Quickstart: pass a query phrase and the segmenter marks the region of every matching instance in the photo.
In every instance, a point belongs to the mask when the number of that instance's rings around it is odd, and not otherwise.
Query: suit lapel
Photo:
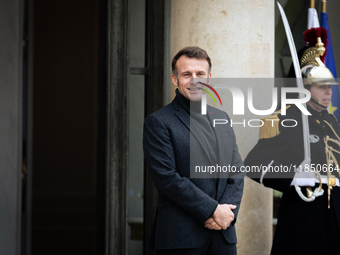
[[[201,146],[203,150],[208,158],[211,165],[212,165],[212,162],[210,157],[208,153],[207,152],[207,148],[208,148],[204,140],[200,131],[199,132],[199,127],[192,121],[190,121],[190,118],[187,112],[182,108],[178,108],[176,115],[190,131],[191,134],[190,139],[195,138]],[[191,141],[190,144],[192,144]]]
[[[232,162],[228,162],[227,157],[228,154],[231,153],[230,150],[230,138],[226,129],[225,125],[217,125],[211,129],[215,130],[214,131],[216,139],[218,151],[217,150],[218,156],[218,163],[221,167],[225,166],[229,167],[227,166]],[[225,190],[228,178],[228,173],[223,173],[223,176],[219,178],[219,180],[217,192],[217,201],[219,201]],[[220,116],[214,109],[210,109],[207,112],[209,120],[212,124],[214,119],[222,119],[227,117],[226,115]]]

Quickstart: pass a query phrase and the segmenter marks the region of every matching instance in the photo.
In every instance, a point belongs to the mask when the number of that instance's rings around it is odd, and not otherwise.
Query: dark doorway
[[[141,146],[139,141],[138,184],[130,183],[128,191],[128,175],[129,145],[129,139],[135,139],[129,132],[141,136],[143,117],[164,106],[164,1],[146,0],[144,2],[119,0],[52,1],[34,0],[31,14],[32,30],[32,79],[29,116],[28,121],[33,131],[27,135],[32,137],[31,142],[28,146],[30,163],[27,172],[32,175],[31,187],[32,203],[31,209],[32,221],[31,227],[27,227],[29,233],[27,246],[32,245],[29,254],[64,254],[125,254],[137,250],[141,253],[151,254],[146,245],[154,217],[156,201],[156,192],[146,171],[144,174]],[[129,28],[130,4],[138,4],[136,13],[143,16],[140,21],[144,31],[141,37],[130,37]],[[133,104],[137,99],[140,124],[134,129],[129,130],[128,119],[134,116],[128,109],[128,104]],[[138,47],[130,46],[139,54],[134,55],[129,45],[134,40],[144,40]],[[129,197],[136,195],[137,209],[127,203]],[[138,83],[130,84],[127,76],[138,78]],[[138,94],[128,94],[128,90],[135,89],[139,86]],[[137,55],[141,57],[136,63],[130,59]],[[128,246],[129,239],[137,245],[133,246]]]
[[[98,172],[97,147],[98,131],[98,95],[99,87],[98,82],[99,0],[68,1],[64,0],[54,1],[34,0],[33,23],[33,73],[32,124],[33,128],[32,151],[32,254],[36,255],[43,254],[73,254],[97,254],[98,245],[96,238],[98,226],[97,218],[98,208],[97,180]]]

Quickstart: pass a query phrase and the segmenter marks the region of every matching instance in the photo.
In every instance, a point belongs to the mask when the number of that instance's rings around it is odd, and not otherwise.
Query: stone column
[[[171,0],[171,22],[170,53],[171,59],[182,47],[195,45],[205,49],[208,53],[212,60],[212,77],[225,78],[274,78],[274,2],[269,0],[240,0],[236,1],[218,0]],[[270,253],[272,238],[272,191],[260,185],[249,179],[245,179],[245,188],[237,223],[238,249],[238,255],[256,254],[261,255]],[[243,159],[258,140],[258,128],[246,129],[234,126],[240,153]],[[267,106],[269,100],[263,100],[268,95],[268,87],[264,87],[259,84],[254,84],[256,95],[262,94],[262,97],[254,98],[254,105],[258,107]],[[225,103],[223,109],[232,117],[231,104]],[[169,99],[172,100],[174,96],[174,86],[170,84]],[[245,116],[234,116],[236,121],[247,118],[247,111]],[[245,86],[241,85],[241,89],[245,92]]]

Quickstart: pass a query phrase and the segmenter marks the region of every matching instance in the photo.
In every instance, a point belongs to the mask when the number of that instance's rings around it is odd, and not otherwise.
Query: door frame
[[[106,118],[106,144],[105,199],[105,254],[127,254],[127,230],[128,164],[128,85],[128,77],[131,72],[140,72],[145,75],[145,117],[164,106],[166,93],[164,83],[165,37],[165,0],[146,0],[146,44],[145,52],[146,60],[144,68],[130,68],[129,63],[129,1],[119,0],[107,0],[107,50],[107,95]],[[146,167],[144,167],[144,219],[143,238],[144,254],[154,254],[147,247],[147,242],[151,232],[157,203],[157,193],[151,180]]]

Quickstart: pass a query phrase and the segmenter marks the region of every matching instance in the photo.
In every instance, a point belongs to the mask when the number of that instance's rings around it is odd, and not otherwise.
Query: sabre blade
[[[280,11],[286,34],[289,46],[295,72],[296,77],[297,87],[304,88],[301,74],[299,61],[294,41],[288,21],[284,11],[281,5],[277,2],[278,7]],[[304,151],[304,159],[302,163],[301,163],[299,167],[301,171],[307,166],[309,167],[311,162],[310,155],[309,131],[308,116],[301,112],[302,118],[303,135]],[[316,198],[306,198],[301,192],[294,179],[294,185],[298,193],[303,200],[308,201],[312,201]],[[303,93],[299,93],[300,98],[304,97]],[[303,105],[306,109],[306,105],[304,102]]]
[[[277,2],[283,22],[287,38],[293,63],[295,73],[297,81],[297,87],[301,88],[305,88],[303,86],[302,78],[300,70],[300,66],[298,57],[294,41],[290,28],[287,18],[283,9],[281,5]],[[300,97],[302,96],[300,93]]]

